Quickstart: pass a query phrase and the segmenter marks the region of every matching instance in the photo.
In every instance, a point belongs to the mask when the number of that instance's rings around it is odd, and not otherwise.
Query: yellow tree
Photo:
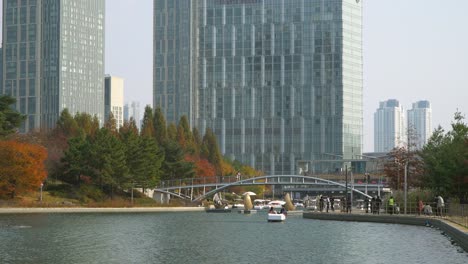
[[[46,179],[47,175],[45,167],[45,161],[47,157],[47,152],[45,148],[41,146],[33,144],[23,143],[15,141],[0,141],[0,197],[8,197],[13,198],[17,195],[36,190],[40,187],[41,183]]]

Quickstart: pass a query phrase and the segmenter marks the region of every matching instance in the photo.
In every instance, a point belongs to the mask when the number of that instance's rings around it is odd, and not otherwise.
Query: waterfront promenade
[[[468,229],[462,226],[452,222],[445,218],[409,215],[400,215],[402,214],[394,215],[382,214],[378,215],[370,214],[366,214],[358,211],[357,213],[352,213],[348,214],[339,212],[335,213],[313,212],[304,212],[302,217],[309,219],[335,221],[371,222],[379,223],[398,224],[408,225],[425,226],[428,220],[430,227],[436,227],[443,231],[467,252],[468,252]]]

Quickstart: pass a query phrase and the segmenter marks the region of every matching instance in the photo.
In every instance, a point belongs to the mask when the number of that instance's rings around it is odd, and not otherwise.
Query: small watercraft
[[[268,213],[268,219],[267,217],[268,222],[281,222],[286,220],[286,216],[283,214],[276,214]]]

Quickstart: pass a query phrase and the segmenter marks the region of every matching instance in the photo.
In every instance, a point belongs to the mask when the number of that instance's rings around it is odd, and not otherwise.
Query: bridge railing
[[[240,180],[241,178],[234,176],[214,176],[212,177],[193,178],[183,179],[169,180],[161,181],[158,187],[161,188],[165,188],[177,186],[192,186],[196,185],[215,184],[227,184],[236,182]]]

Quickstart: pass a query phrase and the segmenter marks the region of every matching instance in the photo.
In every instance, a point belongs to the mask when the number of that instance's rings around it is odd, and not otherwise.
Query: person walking
[[[332,197],[334,196],[330,197],[330,201],[331,209],[334,213],[334,197]]]
[[[380,196],[377,196],[376,201],[376,206],[377,214],[380,214],[380,208],[382,204],[382,200],[381,200]]]
[[[369,206],[370,202],[368,197],[365,197],[364,201],[365,211],[366,215],[369,211]]]
[[[437,197],[437,214],[442,217],[443,217],[443,213],[445,205],[444,200],[440,195],[438,196]]]
[[[420,200],[418,196],[417,198],[418,202],[418,215],[422,215],[421,214],[424,208],[424,204],[421,199]]]
[[[376,214],[376,197],[374,197],[376,196],[372,197],[370,204],[371,204],[371,210],[372,214]]]
[[[393,196],[391,196],[388,201],[389,211],[389,212],[391,216],[394,212],[394,208],[395,202]]]
[[[329,197],[327,197],[325,198],[326,206],[326,211],[328,214],[330,206],[330,201]]]

